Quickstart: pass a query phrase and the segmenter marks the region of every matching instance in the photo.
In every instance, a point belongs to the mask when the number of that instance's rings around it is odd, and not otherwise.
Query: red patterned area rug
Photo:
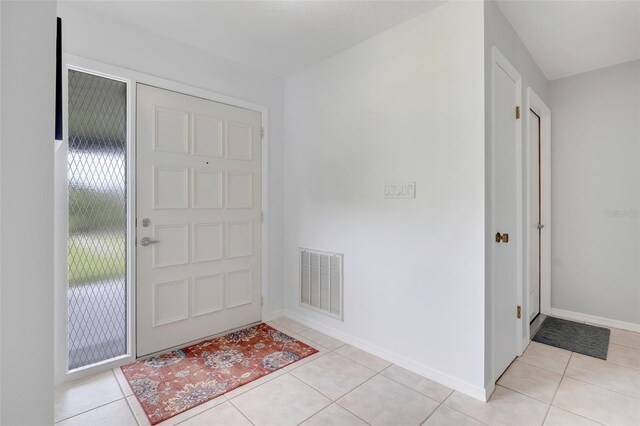
[[[121,367],[124,374],[152,425],[163,421],[295,362],[319,351],[265,324],[261,324],[205,341],[159,356],[140,361]]]

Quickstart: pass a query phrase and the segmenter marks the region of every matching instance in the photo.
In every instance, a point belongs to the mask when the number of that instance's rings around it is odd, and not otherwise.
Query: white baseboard
[[[389,350],[365,341],[349,334],[325,325],[288,310],[283,310],[284,315],[305,325],[360,349],[366,351],[383,359],[450,388],[461,392],[476,399],[483,401],[487,401],[493,391],[491,387],[485,388],[476,386],[461,380],[420,363],[416,362]]]
[[[284,311],[281,309],[280,309],[267,313],[263,312],[262,317],[262,321],[267,322],[267,321],[271,321],[275,319],[284,315]]]
[[[559,309],[551,308],[551,316],[562,318],[574,321],[588,323],[601,326],[622,329],[636,332],[640,332],[640,324],[638,324],[627,322],[611,319],[585,314]]]

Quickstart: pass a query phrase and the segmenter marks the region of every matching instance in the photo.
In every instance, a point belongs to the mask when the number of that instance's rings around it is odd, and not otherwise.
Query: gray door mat
[[[608,351],[610,333],[609,329],[561,319],[553,317],[547,317],[535,335],[532,340],[541,343],[560,348],[601,359],[606,360]]]

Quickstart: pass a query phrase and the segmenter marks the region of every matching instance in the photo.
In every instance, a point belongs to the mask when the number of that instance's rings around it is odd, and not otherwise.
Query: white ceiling
[[[634,60],[640,58],[640,1],[514,1],[498,0],[499,7],[528,49],[532,56],[547,78],[551,80]]]
[[[73,3],[82,8],[99,14],[181,42],[220,56],[281,76],[287,76],[333,55],[391,27],[436,7],[442,1],[195,1],[86,1]]]

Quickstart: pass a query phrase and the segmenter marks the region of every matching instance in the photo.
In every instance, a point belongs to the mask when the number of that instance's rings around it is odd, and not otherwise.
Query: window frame
[[[55,235],[54,241],[55,277],[54,301],[56,308],[54,326],[55,384],[73,380],[121,366],[135,361],[135,268],[136,264],[135,241],[135,148],[134,140],[135,130],[135,93],[133,89],[135,82],[131,79],[123,76],[118,70],[102,64],[85,64],[83,59],[63,54],[64,62],[62,79],[63,129],[63,139],[56,142],[55,152],[54,179],[55,215],[54,223]],[[125,354],[106,360],[69,370],[69,355],[68,250],[67,246],[68,228],[68,200],[69,106],[69,71],[76,71],[124,83],[126,87],[126,205],[126,347]]]

